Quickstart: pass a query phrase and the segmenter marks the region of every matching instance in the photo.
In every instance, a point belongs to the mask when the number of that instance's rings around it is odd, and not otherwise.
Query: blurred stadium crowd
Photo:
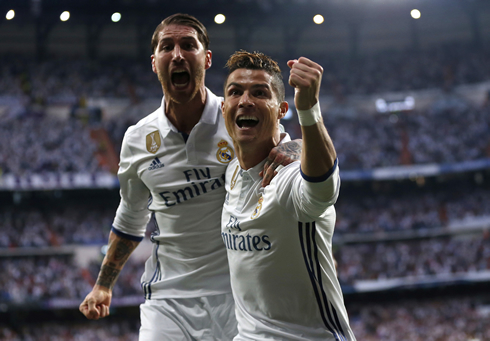
[[[488,63],[490,56],[490,47],[486,46],[477,48],[469,44],[452,43],[444,45],[438,45],[428,50],[387,51],[360,56],[352,60],[342,55],[336,56],[315,55],[307,56],[324,67],[322,94],[339,96],[372,94],[386,92],[440,88],[448,90],[457,85],[477,83],[490,80],[490,67]],[[76,99],[80,96],[95,97],[151,98],[161,96],[161,89],[156,77],[152,72],[149,57],[147,63],[123,58],[104,60],[51,59],[40,63],[30,59],[16,57],[2,56],[0,60],[0,93],[9,96],[18,96],[28,93],[34,98],[42,98],[48,103],[59,103]],[[213,68],[207,70],[206,85],[217,94],[221,94],[225,72],[226,56],[213,55]],[[274,55],[284,72],[283,77],[288,80],[287,60],[296,56],[286,56]]]
[[[490,106],[476,107],[467,105],[435,110],[396,114],[395,124],[387,114],[374,117],[336,118],[325,116],[326,124],[335,143],[340,165],[342,170],[356,170],[395,166],[405,164],[454,163],[481,159],[490,157]],[[105,169],[93,157],[99,146],[91,139],[89,125],[84,125],[74,118],[68,120],[58,119],[29,111],[28,106],[23,114],[13,118],[3,119],[0,123],[0,167],[4,174],[12,173],[18,176],[29,174],[41,174],[47,172],[77,172],[94,173]],[[124,128],[115,120],[109,120],[105,125],[117,150],[122,138],[121,134],[132,122],[124,120]],[[282,121],[286,129],[294,139],[301,135],[296,120]],[[460,117],[464,117],[464,129],[462,129]]]

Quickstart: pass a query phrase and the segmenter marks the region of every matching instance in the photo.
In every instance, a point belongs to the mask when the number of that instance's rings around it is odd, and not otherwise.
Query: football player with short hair
[[[289,140],[289,135],[282,137],[278,123],[288,110],[288,104],[284,98],[284,87],[280,69],[276,62],[261,53],[241,51],[231,56],[227,64],[229,74],[225,84],[222,108],[226,127],[233,141],[237,158],[229,163],[226,175],[226,196],[222,218],[222,239],[227,249],[239,332],[234,341],[255,340],[331,340],[354,341],[355,337],[350,327],[332,255],[332,239],[336,217],[334,205],[339,194],[340,181],[335,148],[323,122],[319,105],[319,93],[323,68],[305,57],[289,61],[290,73],[289,84],[295,88],[295,103],[302,131],[303,145],[300,162],[294,162],[281,169],[268,186],[262,188],[259,173],[271,149]]]

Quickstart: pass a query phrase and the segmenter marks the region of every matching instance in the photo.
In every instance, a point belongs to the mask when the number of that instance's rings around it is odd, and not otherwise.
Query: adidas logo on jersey
[[[164,167],[164,164],[160,161],[158,157],[155,157],[155,158],[152,162],[149,168],[148,169],[149,171],[157,169]]]

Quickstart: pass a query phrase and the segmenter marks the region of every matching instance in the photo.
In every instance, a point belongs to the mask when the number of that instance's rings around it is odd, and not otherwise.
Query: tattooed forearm
[[[113,261],[117,262],[117,264],[121,266],[124,265],[134,249],[135,249],[137,245],[138,244],[134,242],[126,239],[122,239],[115,242],[117,243],[114,246],[114,251],[111,250],[112,258]]]
[[[96,284],[102,286],[112,289],[121,271],[132,252],[138,246],[139,242],[129,240],[118,236],[111,232],[109,239],[109,244],[108,251],[104,259]]]
[[[121,270],[116,268],[113,263],[108,263],[104,265],[102,265],[96,284],[102,286],[112,289],[118,277]]]

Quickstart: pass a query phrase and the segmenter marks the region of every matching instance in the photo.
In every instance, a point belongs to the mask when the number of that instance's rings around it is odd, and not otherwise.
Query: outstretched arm
[[[323,176],[331,170],[337,157],[335,149],[331,139],[324,125],[319,105],[319,94],[323,70],[322,66],[304,57],[297,59],[288,61],[290,72],[289,84],[295,88],[295,104],[300,122],[302,132],[303,144],[301,155],[301,167],[303,174],[309,177],[315,178]]]
[[[104,258],[102,264],[96,283],[91,291],[80,305],[79,310],[89,319],[97,319],[105,317],[109,315],[109,309],[112,297],[112,290],[121,271],[134,249],[138,246],[139,242],[130,240],[119,236],[111,231],[109,238],[109,244],[107,253]]]

